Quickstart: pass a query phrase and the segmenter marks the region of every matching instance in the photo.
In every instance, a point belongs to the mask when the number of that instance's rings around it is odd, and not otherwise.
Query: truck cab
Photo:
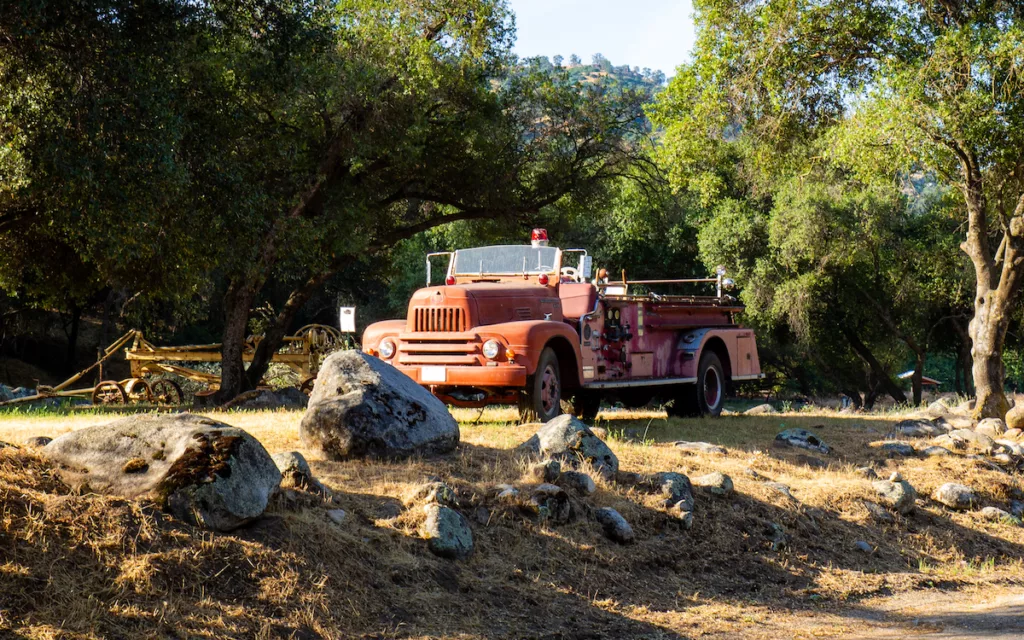
[[[635,281],[591,279],[592,260],[585,250],[549,247],[545,230],[534,230],[530,245],[504,245],[472,248],[427,256],[427,285],[412,296],[405,319],[377,322],[364,330],[363,350],[395,366],[448,404],[475,408],[491,404],[518,404],[524,419],[546,421],[562,413],[562,402],[571,400],[576,414],[593,419],[603,398],[618,399],[628,406],[641,406],[660,396],[672,415],[718,415],[731,382],[761,378],[754,334],[734,323],[734,315],[743,308],[725,292],[729,283],[722,270],[713,278]],[[701,285],[715,288],[717,296],[657,294],[654,287]],[[443,286],[431,284],[431,260],[448,258]]]

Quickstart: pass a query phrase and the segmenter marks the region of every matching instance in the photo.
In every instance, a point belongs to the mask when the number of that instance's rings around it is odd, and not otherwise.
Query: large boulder
[[[282,480],[274,461],[261,444],[245,431],[204,417],[190,414],[133,416],[107,424],[74,431],[58,437],[42,449],[44,455],[58,464],[58,474],[68,485],[86,487],[89,491],[132,498],[150,498],[181,520],[219,531],[230,531],[261,516]]]
[[[450,452],[458,445],[460,434],[458,425],[443,403],[407,376],[383,361],[354,350],[335,352],[325,360],[318,375],[308,408],[301,422],[300,433],[303,444],[309,449],[330,459],[358,457],[401,458],[416,454],[430,454]]]
[[[587,425],[571,415],[563,414],[542,425],[532,437],[520,446],[519,450],[534,456],[553,459],[573,468],[579,467],[581,463],[590,465],[605,477],[611,479],[618,471],[618,459],[605,442],[596,436]]]

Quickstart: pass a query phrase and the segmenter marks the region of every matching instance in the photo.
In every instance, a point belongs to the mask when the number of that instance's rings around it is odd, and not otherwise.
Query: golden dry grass
[[[548,638],[831,637],[869,633],[907,620],[885,609],[885,602],[941,589],[966,595],[1024,587],[1024,528],[983,521],[976,512],[953,513],[923,499],[916,514],[886,526],[872,522],[862,500],[872,498],[871,484],[853,470],[874,461],[881,476],[897,469],[925,496],[941,482],[956,481],[975,487],[985,504],[1003,505],[1023,490],[1020,480],[966,459],[883,460],[866,444],[881,438],[896,417],[797,414],[672,421],[657,413],[603,414],[601,422],[624,470],[645,473],[679,471],[694,476],[718,469],[732,476],[737,494],[719,499],[698,491],[694,527],[687,531],[659,506],[659,496],[601,481],[596,495],[576,502],[577,517],[567,525],[551,526],[493,500],[494,483],[529,484],[524,464],[511,450],[529,436],[506,409],[484,411],[457,411],[464,442],[453,456],[399,462],[310,460],[314,470],[349,515],[340,527],[327,520],[324,503],[308,498],[295,505],[279,500],[260,524],[229,535],[215,535],[178,524],[148,505],[91,495],[76,495],[54,478],[46,463],[27,451],[0,450],[0,627],[26,637],[343,637]],[[437,476],[456,487],[462,512],[472,520],[476,551],[470,559],[456,563],[431,556],[418,536],[422,513],[410,500],[419,484]],[[272,452],[298,449],[299,411],[214,413],[210,416],[248,430]],[[0,441],[14,442],[110,421],[110,415],[0,417]],[[808,468],[792,455],[769,447],[775,433],[786,427],[811,428],[836,449],[826,470]],[[634,526],[638,542],[625,548],[606,540],[588,513],[599,506],[614,506]],[[677,440],[703,440],[727,446],[727,456],[684,453],[670,444]],[[774,523],[783,526],[790,541],[784,550],[773,550],[767,534]],[[769,487],[768,480],[789,485],[794,500]],[[867,555],[853,545],[865,540],[877,550]]]

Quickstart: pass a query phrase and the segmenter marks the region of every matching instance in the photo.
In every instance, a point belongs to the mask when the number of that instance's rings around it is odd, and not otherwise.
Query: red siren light
[[[539,275],[538,280],[539,284],[544,285],[546,285],[545,286],[549,284],[549,278],[547,274],[543,273]]]
[[[532,230],[531,237],[531,245],[534,247],[542,247],[548,245],[548,234],[546,229],[537,228]]]
[[[445,280],[445,284],[449,286],[452,286],[456,284],[456,278],[452,275],[448,275]]]

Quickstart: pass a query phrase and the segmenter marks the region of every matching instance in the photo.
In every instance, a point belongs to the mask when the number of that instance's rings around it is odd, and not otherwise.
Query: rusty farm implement
[[[93,404],[118,405],[147,403],[175,405],[184,403],[184,392],[173,375],[205,386],[200,395],[209,395],[220,388],[219,375],[194,368],[195,363],[215,363],[221,360],[221,344],[173,346],[159,346],[147,341],[140,330],[130,330],[99,353],[96,362],[58,385],[38,387],[37,394],[0,403],[0,406],[57,398],[89,399]],[[345,344],[342,334],[333,327],[313,324],[303,327],[292,336],[286,337],[282,346],[273,356],[271,361],[285,365],[300,377],[300,389],[310,391],[323,357]],[[123,379],[109,379],[104,377],[104,367],[122,350],[130,368],[130,377]],[[262,336],[255,336],[246,341],[242,361],[251,362]],[[92,387],[72,388],[95,370],[98,382]]]

